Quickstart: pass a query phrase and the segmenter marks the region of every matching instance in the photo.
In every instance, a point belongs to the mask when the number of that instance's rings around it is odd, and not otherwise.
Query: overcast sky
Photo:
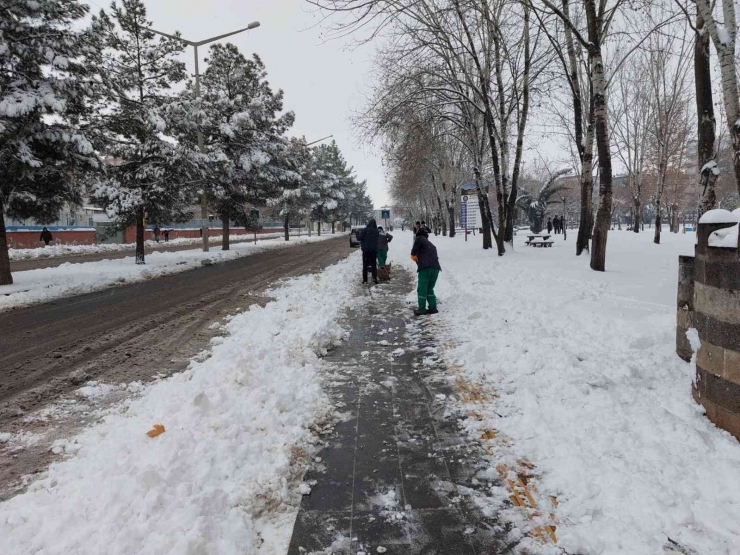
[[[236,44],[245,55],[260,54],[266,66],[269,80],[273,87],[283,89],[285,93],[285,109],[295,111],[296,122],[291,134],[298,136],[304,135],[309,142],[332,134],[359,178],[367,180],[369,192],[377,208],[388,201],[383,169],[380,158],[371,148],[360,146],[352,128],[349,117],[363,106],[372,81],[370,60],[374,51],[368,47],[357,50],[347,49],[345,43],[334,40],[325,42],[322,38],[322,27],[317,24],[318,16],[306,1],[297,0],[145,0],[153,27],[164,32],[179,30],[187,40],[201,40],[244,27],[257,19],[262,27],[225,39]],[[97,6],[108,6],[108,0],[87,0],[95,10]],[[190,48],[186,60],[189,72],[193,73],[193,54]],[[201,60],[207,53],[207,48],[201,53]]]

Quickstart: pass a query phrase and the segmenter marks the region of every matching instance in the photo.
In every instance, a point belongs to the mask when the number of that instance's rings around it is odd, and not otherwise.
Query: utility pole
[[[200,98],[200,79],[199,66],[198,47],[246,31],[259,27],[260,23],[257,21],[251,23],[245,28],[214,37],[199,41],[190,41],[178,36],[162,32],[149,28],[147,30],[165,37],[181,41],[194,48],[195,76],[195,94],[196,98]],[[207,199],[205,187],[201,194],[201,229],[203,245],[203,252],[209,252],[209,236]],[[204,150],[204,139],[200,127],[198,130],[198,147],[201,152]]]

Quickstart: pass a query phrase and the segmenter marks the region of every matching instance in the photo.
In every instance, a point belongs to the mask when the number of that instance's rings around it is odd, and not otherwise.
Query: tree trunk
[[[738,73],[735,61],[736,27],[735,0],[722,0],[722,10],[724,22],[721,34],[719,27],[712,14],[712,4],[707,0],[697,0],[697,9],[703,18],[704,24],[712,38],[720,66],[722,90],[727,123],[733,154],[733,166],[735,177],[736,187],[740,195],[740,93],[738,83]]]
[[[483,242],[483,249],[487,249],[492,248],[491,233],[491,224],[488,216],[489,212],[485,208],[485,203],[487,203],[487,197],[484,191],[479,170],[476,166],[474,170],[479,207],[479,211],[481,220],[481,226],[483,230],[483,234],[482,238]]]
[[[140,265],[145,264],[145,237],[144,214],[144,208],[141,206],[137,212],[136,223],[136,245],[135,264]]]
[[[590,93],[589,112],[581,165],[581,194],[580,217],[576,247],[576,252],[577,256],[581,255],[584,250],[589,251],[589,242],[592,236],[593,220],[593,155],[594,133],[594,102],[593,93]]]
[[[639,197],[633,197],[634,210],[633,233],[639,233],[639,228],[641,209],[641,201]]]
[[[596,271],[605,271],[606,250],[612,204],[612,168],[608,126],[608,116],[606,98],[606,83],[604,73],[604,64],[601,51],[601,41],[599,23],[596,12],[595,0],[583,0],[587,18],[589,41],[589,55],[591,62],[594,97],[594,117],[597,149],[599,162],[599,174],[600,180],[599,195],[600,199],[592,243],[590,267]]]
[[[455,206],[447,206],[449,222],[449,237],[454,238],[456,233],[455,210]]]
[[[13,282],[10,266],[7,236],[4,220],[4,209],[1,197],[0,200],[0,285],[11,285]]]
[[[659,150],[658,184],[656,194],[656,210],[655,225],[654,244],[660,244],[662,227],[662,221],[661,206],[667,170],[668,159],[668,154],[666,150],[665,144],[661,144]]]
[[[321,236],[321,220],[318,220],[317,223],[317,236]]]
[[[222,223],[222,250],[226,251],[230,249],[230,215],[229,211],[223,211],[221,215]]]
[[[522,105],[518,125],[515,157],[511,185],[511,190],[507,201],[506,220],[503,240],[513,244],[514,233],[513,229],[517,211],[516,204],[518,193],[518,182],[520,171],[523,148],[524,136],[527,121],[530,98],[530,88],[529,84],[531,63],[530,34],[530,7],[529,0],[524,0],[524,65],[522,79]]]
[[[284,220],[284,233],[285,241],[289,241],[290,237],[289,226],[289,221],[290,217],[286,213]]]
[[[704,27],[704,22],[701,13],[697,10],[696,27],[700,32],[695,35],[694,61],[696,112],[698,117],[697,124],[697,157],[699,173],[699,189],[701,196],[698,211],[699,219],[704,212],[716,208],[717,202],[715,188],[717,176],[710,162],[715,161],[715,139],[716,123],[714,112],[710,59],[710,38]]]
[[[331,233],[334,234],[335,234],[335,221],[332,221],[331,228]]]

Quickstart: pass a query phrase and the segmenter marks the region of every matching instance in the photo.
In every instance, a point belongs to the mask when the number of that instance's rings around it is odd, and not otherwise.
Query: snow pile
[[[526,458],[535,463],[541,497],[557,496],[558,545],[553,552],[644,555],[662,553],[668,538],[684,546],[682,553],[734,555],[740,543],[740,443],[706,419],[690,395],[694,369],[675,355],[677,255],[693,253],[693,235],[663,233],[661,246],[652,244],[652,233],[610,232],[606,273],[590,271],[588,256],[575,257],[574,233],[566,243],[557,235],[552,250],[526,249],[519,238],[502,259],[480,249],[480,239],[430,237],[439,250],[442,269],[438,283],[439,313],[436,327],[457,345],[446,353],[452,363],[459,362],[468,382],[480,381],[499,395],[484,408],[485,425],[509,441],[512,453],[495,453],[489,461],[494,476],[498,462],[513,468],[517,459]],[[390,250],[392,262],[414,267],[410,261],[411,233],[399,233]]]
[[[740,216],[737,215],[725,209],[715,209],[707,211],[703,214],[699,221],[700,224],[712,224],[731,223],[740,222]]]
[[[147,255],[145,265],[136,265],[133,256],[120,259],[80,263],[65,263],[57,267],[13,273],[14,285],[0,286],[0,310],[46,301],[56,298],[78,295],[103,289],[107,287],[142,281],[180,272],[206,265],[214,264],[269,250],[329,239],[337,235],[328,235],[292,238],[289,242],[279,239],[261,241],[256,244],[243,242],[233,245],[229,251],[215,249],[204,253],[200,249],[172,252],[157,252]]]
[[[345,334],[337,322],[341,310],[353,301],[354,287],[348,287],[346,275],[358,262],[353,256],[319,274],[289,280],[283,288],[268,292],[277,300],[234,317],[226,326],[229,334],[205,362],[192,362],[187,371],[151,385],[121,413],[107,416],[103,422],[74,439],[56,445],[57,450],[76,453],[74,457],[52,465],[47,476],[31,485],[29,491],[0,505],[0,553],[27,554],[205,554],[285,554],[300,497],[299,481],[309,457],[316,449],[310,427],[325,418],[331,409],[318,377],[321,354]],[[166,431],[151,439],[145,433],[161,422]]]
[[[721,229],[711,233],[708,239],[708,246],[722,248],[738,248],[738,244],[740,232],[740,223],[730,227]]]
[[[63,257],[73,255],[99,254],[113,252],[135,251],[135,243],[115,243],[113,244],[79,245],[69,244],[54,244],[46,247],[22,249],[8,249],[10,260],[20,260]],[[201,238],[183,238],[170,239],[167,243],[163,240],[159,242],[151,240],[145,242],[146,246],[151,248],[186,245],[193,245],[203,243]],[[230,244],[248,241],[254,241],[254,235],[237,235],[230,238]],[[282,232],[265,234],[258,234],[258,241],[283,237]],[[211,240],[219,239],[223,234],[211,234]],[[213,248],[218,248],[218,245],[213,245]]]

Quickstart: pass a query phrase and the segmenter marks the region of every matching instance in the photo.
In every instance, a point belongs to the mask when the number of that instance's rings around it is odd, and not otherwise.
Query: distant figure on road
[[[159,243],[160,237],[160,233],[161,231],[159,227],[157,226],[156,225],[153,231],[154,237],[156,242]]]
[[[373,281],[376,285],[378,283],[377,272],[377,261],[379,233],[375,219],[371,219],[363,230],[359,230],[356,234],[360,242],[363,256],[363,267],[362,274],[363,278],[362,283],[368,283],[368,267],[370,267],[372,272]]]
[[[169,229],[165,229],[163,232],[165,242],[168,242],[169,240],[169,235],[170,231]]]
[[[548,233],[552,233],[553,225],[551,218],[548,218],[547,225],[547,227]]]
[[[53,237],[50,231],[49,231],[47,227],[43,227],[40,237],[40,241],[43,241],[45,244],[45,246],[48,246],[49,244],[53,239]]]
[[[436,248],[428,239],[428,232],[422,228],[417,233],[411,253],[411,258],[417,263],[418,281],[417,291],[418,299],[418,308],[413,312],[417,315],[432,314],[437,314],[437,300],[434,292],[434,288],[441,268],[438,257]]]
[[[553,225],[553,230],[555,234],[558,234],[559,232],[559,220],[557,214],[553,219],[552,221]]]
[[[391,234],[384,231],[382,227],[379,226],[378,229],[379,234],[378,239],[378,245],[377,260],[379,268],[385,268],[388,253],[389,245],[393,238]]]

